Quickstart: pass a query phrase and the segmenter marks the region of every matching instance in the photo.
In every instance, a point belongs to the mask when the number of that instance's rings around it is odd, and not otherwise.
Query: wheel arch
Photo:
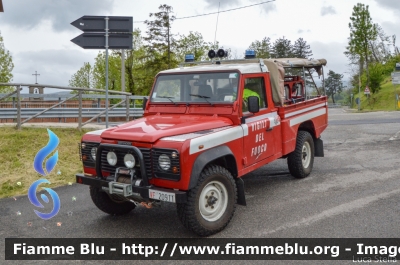
[[[314,156],[317,157],[324,157],[323,142],[320,138],[317,138],[316,133],[315,127],[314,123],[310,120],[306,121],[299,125],[298,131],[306,131],[310,133],[313,138],[314,144]]]
[[[198,156],[195,161],[193,165],[190,177],[189,185],[188,189],[191,189],[195,187],[202,171],[206,167],[210,164],[213,164],[221,166],[227,169],[232,175],[235,180],[237,187],[238,194],[238,198],[237,203],[242,205],[246,205],[244,191],[244,183],[242,179],[238,177],[238,169],[235,157],[229,146],[223,145],[205,151]]]
[[[309,120],[304,122],[299,125],[298,131],[306,131],[310,133],[313,138],[316,138],[316,132],[314,124],[311,120]]]

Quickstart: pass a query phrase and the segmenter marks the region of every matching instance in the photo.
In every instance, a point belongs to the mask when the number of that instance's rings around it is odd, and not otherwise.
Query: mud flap
[[[315,148],[314,156],[317,157],[324,157],[323,141],[319,138],[318,139],[314,139],[314,150]]]
[[[235,179],[237,190],[237,204],[241,205],[246,206],[245,194],[244,187],[244,183],[243,179],[239,178],[238,178],[236,179]]]

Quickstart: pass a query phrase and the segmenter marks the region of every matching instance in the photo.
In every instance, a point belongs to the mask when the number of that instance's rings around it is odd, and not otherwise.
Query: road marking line
[[[394,136],[389,139],[389,141],[391,141],[395,140],[399,137],[400,133],[400,131],[398,132],[394,135]]]
[[[339,214],[352,212],[358,209],[367,207],[371,203],[387,198],[400,193],[400,189],[396,189],[389,192],[387,192],[362,198],[346,203],[337,206],[321,212],[312,216],[305,218],[298,222],[290,222],[278,227],[275,229],[266,231],[261,234],[265,235],[271,234],[275,233],[292,228],[302,226],[308,226],[316,222],[339,215]]]

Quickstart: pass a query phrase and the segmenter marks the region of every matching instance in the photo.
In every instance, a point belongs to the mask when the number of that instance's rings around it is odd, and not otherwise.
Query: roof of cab
[[[200,62],[186,63],[186,65],[192,65],[187,67],[181,65],[181,67],[163,71],[159,72],[168,74],[175,73],[213,71],[238,71],[243,74],[252,73],[259,73],[263,72],[259,61],[263,61],[266,68],[268,73],[269,72],[267,64],[271,66],[270,62],[279,63],[284,67],[292,67],[319,68],[326,65],[326,59],[314,59],[292,58],[277,58],[275,59],[254,59],[224,60],[220,61],[220,64],[216,64],[216,62]]]
[[[196,72],[221,71],[238,71],[244,74],[247,73],[257,73],[261,72],[260,64],[258,63],[250,63],[246,64],[208,64],[198,65],[187,67],[183,67],[171,69],[159,72],[162,73],[169,73],[167,74],[176,73],[192,72]]]

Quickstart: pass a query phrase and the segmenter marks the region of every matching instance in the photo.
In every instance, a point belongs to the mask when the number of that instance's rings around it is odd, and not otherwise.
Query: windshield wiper
[[[207,99],[211,98],[210,97],[202,95],[196,94],[190,94],[190,96],[193,96],[204,99],[212,106],[214,105],[209,101]]]
[[[171,99],[175,97],[164,96],[160,96],[157,98],[166,98],[170,100],[170,101],[176,105],[176,102],[175,102]]]

